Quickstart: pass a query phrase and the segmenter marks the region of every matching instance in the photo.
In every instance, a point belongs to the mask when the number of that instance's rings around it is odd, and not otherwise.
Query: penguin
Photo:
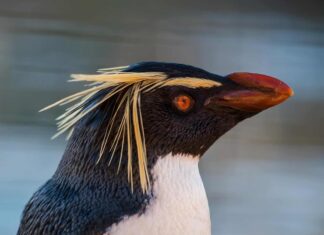
[[[57,106],[71,104],[59,118],[57,136],[67,131],[69,140],[66,149],[54,175],[35,192],[25,207],[17,235],[23,235],[185,235],[211,235],[211,225],[209,208],[206,193],[198,168],[198,164],[203,155],[214,142],[238,123],[284,101],[293,95],[293,90],[283,82],[270,76],[255,73],[239,72],[221,76],[189,65],[159,62],[143,62],[132,65],[99,70],[97,74],[72,74],[72,81],[86,82],[86,89],[63,99],[41,111]]]

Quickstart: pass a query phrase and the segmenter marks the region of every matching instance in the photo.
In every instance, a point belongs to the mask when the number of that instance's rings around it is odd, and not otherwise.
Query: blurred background
[[[64,110],[59,108],[39,114],[38,110],[56,100],[81,89],[79,85],[65,83],[71,73],[93,73],[98,68],[125,65],[136,62],[151,60],[186,63],[223,75],[236,71],[247,71],[263,73],[277,77],[288,83],[295,91],[295,96],[283,104],[243,122],[228,133],[212,147],[201,162],[201,171],[210,202],[213,235],[324,235],[324,25],[324,2],[308,0],[283,1],[277,0],[249,0],[241,1],[227,0],[201,1],[189,0],[158,0],[154,1],[98,0],[91,1],[75,0],[66,1],[34,0],[0,0],[0,235],[15,234],[23,207],[34,191],[52,175],[60,159],[66,144],[63,137],[51,142],[50,138],[55,132],[55,117]]]

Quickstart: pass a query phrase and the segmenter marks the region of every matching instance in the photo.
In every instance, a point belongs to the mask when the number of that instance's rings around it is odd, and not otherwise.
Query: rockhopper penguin
[[[293,94],[292,89],[279,80],[265,75],[249,73],[235,73],[225,76],[220,76],[195,67],[176,63],[144,62],[133,65],[101,70],[95,75],[72,75],[74,81],[85,81],[89,83],[87,89],[59,101],[48,107],[75,102],[59,119],[58,134],[69,131],[69,141],[62,159],[55,173],[32,197],[25,207],[18,233],[20,235],[65,235],[69,234],[84,235],[211,235],[211,225],[207,198],[198,168],[198,162],[204,153],[216,140],[239,122],[283,101]]]

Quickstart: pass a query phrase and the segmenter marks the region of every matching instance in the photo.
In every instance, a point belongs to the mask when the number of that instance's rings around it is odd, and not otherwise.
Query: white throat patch
[[[153,192],[154,198],[151,200],[144,213],[140,215],[136,214],[132,216],[123,218],[120,222],[109,227],[104,235],[183,235],[211,235],[211,226],[209,210],[207,198],[198,167],[199,158],[190,156],[176,155],[172,156],[170,154],[158,160],[152,170],[153,180]]]

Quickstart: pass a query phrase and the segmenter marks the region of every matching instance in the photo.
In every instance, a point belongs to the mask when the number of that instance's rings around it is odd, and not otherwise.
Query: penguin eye
[[[194,103],[194,102],[193,98],[188,95],[183,94],[176,96],[173,100],[173,105],[179,110],[183,112],[187,112],[188,111],[193,107]]]

